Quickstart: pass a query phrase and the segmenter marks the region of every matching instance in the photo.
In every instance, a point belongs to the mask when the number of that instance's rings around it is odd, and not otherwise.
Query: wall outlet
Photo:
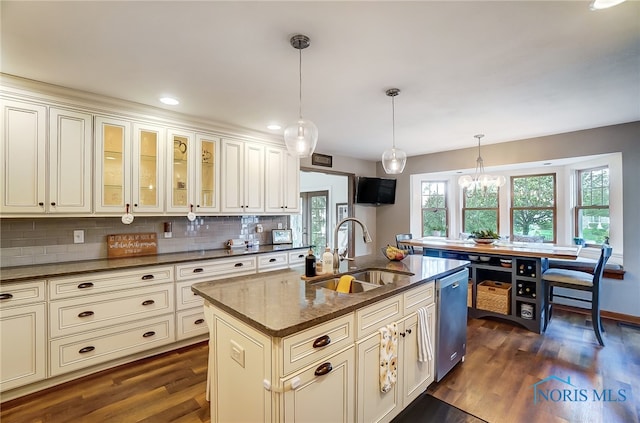
[[[279,229],[283,229],[283,225],[280,221],[277,225],[278,230]]]
[[[80,244],[84,243],[84,230],[74,230],[73,233],[74,244]]]

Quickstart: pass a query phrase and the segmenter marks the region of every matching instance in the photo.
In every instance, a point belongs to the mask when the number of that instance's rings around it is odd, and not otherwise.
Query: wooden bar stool
[[[605,243],[602,247],[600,257],[594,268],[593,274],[586,272],[572,270],[552,268],[545,271],[542,275],[542,279],[544,286],[546,306],[545,318],[543,331],[546,331],[547,326],[551,317],[554,296],[560,298],[564,298],[589,303],[591,304],[591,310],[592,324],[598,341],[600,345],[604,346],[601,333],[604,331],[600,316],[600,304],[599,306],[601,281],[605,265],[612,253],[612,247]],[[566,295],[554,294],[555,287],[581,291],[591,292],[591,298],[587,299]]]

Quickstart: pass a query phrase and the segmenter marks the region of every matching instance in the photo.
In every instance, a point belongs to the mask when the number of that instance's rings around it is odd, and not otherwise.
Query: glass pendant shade
[[[407,157],[406,153],[404,151],[394,148],[385,151],[382,155],[382,164],[384,169],[387,174],[401,174],[405,168]]]
[[[314,151],[318,140],[318,128],[314,123],[306,119],[300,118],[286,127],[284,131],[284,140],[288,151],[292,156],[301,158],[310,157]]]

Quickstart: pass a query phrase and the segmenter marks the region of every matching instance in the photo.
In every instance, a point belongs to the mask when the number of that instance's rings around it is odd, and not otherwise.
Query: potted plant
[[[432,232],[432,236],[438,237],[442,236],[443,232],[446,233],[446,226],[438,224],[436,224],[431,228]]]

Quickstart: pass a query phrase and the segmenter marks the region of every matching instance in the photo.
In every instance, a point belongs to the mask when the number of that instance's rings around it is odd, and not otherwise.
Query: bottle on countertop
[[[325,251],[322,256],[323,266],[322,265],[323,271],[323,273],[332,273],[333,271],[333,262],[334,258],[328,245],[325,249]]]
[[[316,276],[316,258],[313,253],[313,251],[310,247],[308,254],[305,258],[305,276],[308,277],[312,277]]]

